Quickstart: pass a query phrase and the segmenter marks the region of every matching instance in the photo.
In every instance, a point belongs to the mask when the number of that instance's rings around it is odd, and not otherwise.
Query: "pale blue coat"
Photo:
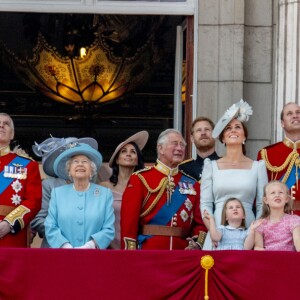
[[[73,188],[73,184],[69,184],[55,188],[51,191],[51,197],[48,214],[45,220],[45,231],[47,240],[51,248],[60,248],[63,244],[68,242],[74,247],[80,247],[93,238],[97,245],[101,249],[106,249],[114,237],[114,223],[113,198],[111,190],[96,184],[92,183],[86,192],[78,192]]]

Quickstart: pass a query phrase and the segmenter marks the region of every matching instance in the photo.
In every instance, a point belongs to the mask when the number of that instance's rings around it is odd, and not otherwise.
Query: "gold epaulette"
[[[192,176],[186,173],[182,170],[179,170],[179,172],[188,177],[192,179],[197,182],[197,179],[196,179]]]
[[[148,171],[152,169],[152,167],[145,166],[147,167],[144,168],[134,172],[133,174],[137,174],[136,175],[140,173],[142,173]]]
[[[189,159],[183,161],[178,165],[181,165],[194,160],[193,158],[189,158]]]
[[[12,152],[21,157],[29,159],[29,160],[34,161],[34,159],[27,154],[29,153],[25,153],[27,152],[18,146],[16,146],[12,151]]]

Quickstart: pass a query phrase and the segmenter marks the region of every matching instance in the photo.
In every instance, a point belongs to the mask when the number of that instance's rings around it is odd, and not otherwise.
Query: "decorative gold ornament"
[[[213,257],[209,255],[206,255],[201,258],[201,262],[200,263],[203,269],[207,270],[211,269],[214,265],[214,261]]]
[[[206,255],[202,257],[201,258],[200,264],[203,269],[205,269],[205,294],[204,299],[207,300],[209,299],[208,292],[208,272],[214,265],[214,261],[213,257],[209,255]]]
[[[273,178],[272,176],[272,180],[276,180],[277,174],[282,171],[286,168],[287,168],[286,172],[282,180],[285,184],[289,176],[294,165],[296,166],[296,180],[298,183],[298,168],[300,163],[299,160],[299,153],[295,150],[292,151],[281,166],[272,166],[270,162],[267,155],[267,150],[262,148],[261,152],[261,156],[264,161],[265,161],[267,169],[273,173],[275,173],[275,177]]]

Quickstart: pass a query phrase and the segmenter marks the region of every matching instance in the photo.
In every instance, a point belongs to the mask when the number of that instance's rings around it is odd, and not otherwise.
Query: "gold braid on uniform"
[[[278,172],[283,171],[287,166],[287,170],[282,180],[285,184],[289,176],[294,165],[296,166],[297,171],[300,164],[298,157],[299,159],[299,154],[297,151],[293,150],[288,156],[284,162],[281,166],[272,166],[268,159],[267,154],[267,150],[262,148],[261,153],[262,159],[265,160],[266,165],[267,169],[273,173],[278,173]],[[277,175],[278,174],[276,174],[274,179],[272,174],[272,180],[276,180]],[[296,172],[297,180],[298,182],[298,172]]]
[[[144,177],[140,174],[137,174],[137,175],[148,191],[148,195],[147,196],[143,202],[142,207],[144,207],[148,200],[151,194],[156,192],[159,191],[158,195],[156,197],[152,203],[140,216],[141,218],[149,214],[155,206],[160,199],[164,192],[167,186],[168,182],[168,178],[166,178],[166,177],[161,180],[159,184],[155,189],[151,189]]]

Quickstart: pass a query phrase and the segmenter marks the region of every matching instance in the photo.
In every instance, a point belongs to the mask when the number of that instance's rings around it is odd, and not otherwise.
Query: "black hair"
[[[119,156],[120,152],[122,149],[122,147],[116,155],[112,163],[112,174],[110,178],[109,177],[110,182],[112,182],[115,187],[118,182],[119,168],[119,166],[116,161]],[[135,149],[137,154],[138,162],[136,166],[135,167],[134,172],[142,169],[145,167],[142,152],[139,148],[135,142],[131,142],[127,143],[133,145]]]

